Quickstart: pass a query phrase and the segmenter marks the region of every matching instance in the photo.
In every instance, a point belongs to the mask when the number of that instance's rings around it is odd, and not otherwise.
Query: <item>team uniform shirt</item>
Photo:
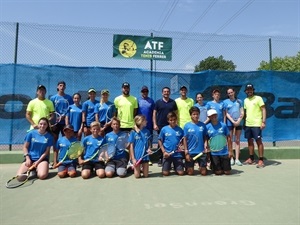
[[[98,100],[94,100],[94,102],[90,101],[92,100],[88,100],[84,102],[82,106],[82,111],[85,112],[86,119],[85,123],[86,121],[87,126],[90,126],[91,123],[95,121],[95,109],[96,105],[100,102]]]
[[[131,143],[133,143],[134,155],[137,160],[147,154],[147,151],[149,147],[149,143],[150,131],[147,129],[145,128],[140,131],[141,132],[136,132],[135,130],[131,131],[130,134],[128,142]],[[149,156],[147,156],[142,159],[144,160],[149,160]]]
[[[200,114],[199,121],[204,122],[207,120],[207,106],[205,104],[201,105],[198,103],[197,102],[194,106],[198,108],[199,108],[200,112]]]
[[[157,121],[156,122],[158,127],[161,129],[165,126],[169,125],[168,124],[167,116],[169,112],[177,111],[177,107],[176,102],[172,99],[170,99],[166,102],[162,99],[158,100],[157,100],[155,104],[154,110],[156,110],[156,117]]]
[[[41,156],[41,155],[45,153],[47,149],[47,147],[52,147],[53,145],[54,140],[52,135],[49,133],[41,134],[38,132],[39,131],[35,129],[26,134],[25,141],[30,143],[29,144],[28,151],[30,159],[33,161],[37,161]],[[47,155],[45,159],[49,159],[49,155],[48,157]]]
[[[31,112],[31,116],[34,123],[37,124],[38,124],[40,118],[44,117],[49,118],[50,114],[50,113],[54,112],[54,107],[53,102],[48,99],[40,100],[38,98],[34,98],[36,99],[31,100],[28,104],[26,111]],[[33,129],[33,126],[30,126],[30,129]]]
[[[110,122],[110,119],[108,118],[112,118],[114,115],[115,111],[115,107],[112,102],[108,101],[109,102],[103,103],[100,102],[95,105],[95,108],[94,113],[97,114],[98,114],[99,121],[101,124],[105,124],[106,122]]]
[[[220,122],[219,121],[217,125],[213,125],[212,123],[209,123],[206,125],[208,138],[210,138],[216,136],[218,134],[222,134],[226,136],[226,137],[229,136],[229,132],[228,128],[225,123]],[[211,155],[218,155],[216,156],[228,155],[228,149],[227,144],[221,151],[215,152],[211,152]]]
[[[199,121],[199,122],[195,124],[196,123],[190,122],[186,123],[183,130],[184,130],[184,135],[185,137],[191,134],[195,135],[198,139],[198,143],[197,148],[194,149],[189,152],[191,156],[192,155],[196,155],[204,151],[204,146],[205,138],[207,135],[207,130],[206,125],[202,122]],[[189,146],[187,146],[188,148],[189,150]]]
[[[194,100],[192,98],[182,99],[180,97],[176,99],[175,98],[176,105],[177,103],[178,115],[178,124],[182,129],[186,123],[191,121],[191,116],[190,118],[189,110],[194,104]]]
[[[158,139],[162,141],[164,147],[166,152],[169,153],[175,150],[177,150],[177,147],[184,134],[182,128],[181,129],[178,125],[173,128],[168,125],[162,128],[160,133]],[[176,152],[172,154],[171,157],[178,158],[182,158],[183,156],[181,152]]]
[[[131,96],[126,97],[122,95],[121,95],[115,98],[114,103],[116,107],[118,113],[118,117],[121,122],[120,127],[123,128],[133,128],[134,126],[134,109],[138,109],[138,105],[136,97],[129,95]]]
[[[241,111],[239,110],[243,107],[242,102],[240,99],[236,99],[232,101],[233,100],[227,99],[223,101],[225,108],[225,109],[233,119],[234,119],[232,115],[233,115],[234,112],[238,110],[239,113]],[[226,121],[227,126],[231,127],[233,126],[232,122],[228,119]]]
[[[207,107],[208,111],[210,109],[215,109],[217,111],[218,115],[218,121],[222,122],[224,121],[224,117],[223,113],[225,109],[225,107],[224,103],[220,101],[220,102],[209,101],[208,103],[207,101]]]
[[[89,135],[84,138],[82,143],[84,147],[83,160],[86,160],[91,158],[98,150],[102,144],[103,140],[103,137],[99,136],[96,138],[91,135]],[[99,158],[97,157],[95,157],[95,158],[90,161],[92,162],[99,162]]]
[[[69,119],[69,123],[74,126],[74,132],[78,132],[80,129],[82,122],[82,105],[75,106],[77,105],[74,104],[70,106],[68,110],[67,115]]]
[[[72,143],[77,141],[76,137],[72,137],[69,139],[68,139],[64,136],[59,138],[56,144],[56,149],[60,150],[59,151],[58,158],[58,162],[60,162],[62,160],[66,153]],[[77,161],[75,160],[77,159],[73,160],[68,158],[68,156],[67,155],[63,163],[61,164],[66,165]]]
[[[260,127],[262,123],[262,113],[261,106],[264,106],[265,104],[262,98],[259,96],[254,95],[254,96],[250,98],[246,98],[244,101],[244,108],[246,111],[246,126],[251,127]]]
[[[57,94],[56,94],[52,96],[51,96],[50,100],[52,101],[54,105],[55,111],[56,112],[62,115],[64,115],[68,112],[64,112],[65,107],[65,103],[64,105],[63,100],[67,100],[69,105],[69,106],[73,104],[74,104],[72,97],[70,95],[66,94],[62,96]],[[63,119],[58,123],[61,124],[65,124],[65,120]],[[65,109],[68,110],[68,109],[69,108]]]
[[[138,109],[137,114],[141,114],[145,116],[147,121],[147,123],[146,128],[151,131],[152,129],[153,131],[153,122],[152,120],[153,112],[155,105],[154,100],[148,97],[146,98],[139,97],[138,100]]]
[[[115,134],[112,130],[112,132],[107,133],[104,138],[103,144],[106,144],[115,146],[118,138],[121,133],[122,135],[122,132],[116,133]],[[125,151],[118,151],[118,149],[116,149],[116,152],[113,158],[112,159],[118,160],[119,159],[126,158],[126,154]]]

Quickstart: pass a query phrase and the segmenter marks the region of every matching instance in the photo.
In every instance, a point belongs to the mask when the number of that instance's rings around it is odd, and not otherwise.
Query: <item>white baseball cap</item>
[[[207,115],[208,117],[213,115],[218,114],[216,110],[215,109],[211,109],[207,111]]]

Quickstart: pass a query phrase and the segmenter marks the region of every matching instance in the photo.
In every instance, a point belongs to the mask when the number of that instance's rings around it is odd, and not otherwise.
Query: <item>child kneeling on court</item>
[[[167,116],[168,121],[169,125],[165,126],[162,128],[158,138],[158,143],[161,150],[163,154],[162,171],[162,175],[166,176],[170,175],[170,172],[172,164],[173,164],[175,170],[178,175],[184,175],[184,171],[183,156],[182,152],[178,152],[177,150],[179,145],[180,144],[183,137],[183,131],[177,124],[177,116],[175,112],[170,112]]]
[[[133,132],[132,130],[129,137],[130,149],[130,159],[131,159],[134,166],[134,175],[137,179],[141,177],[141,170],[142,168],[143,177],[148,177],[149,169],[149,156],[146,156],[146,154],[152,152],[149,148],[150,141],[149,139],[150,135],[150,131],[149,130],[145,128],[147,124],[147,121],[145,116],[141,115],[137,115],[134,119],[135,126]],[[142,161],[137,165],[136,165],[139,159],[141,159],[142,157]]]
[[[80,165],[81,163],[82,167],[81,175],[83,179],[88,179],[95,168],[96,175],[100,178],[104,178],[105,176],[105,165],[103,161],[100,161],[98,153],[103,141],[103,137],[99,136],[100,130],[101,127],[99,122],[93,121],[90,125],[91,135],[86,136],[83,140],[83,144],[84,150],[83,155],[78,158],[79,163]]]

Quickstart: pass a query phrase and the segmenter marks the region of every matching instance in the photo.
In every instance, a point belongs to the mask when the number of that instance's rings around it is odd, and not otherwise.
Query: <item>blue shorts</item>
[[[122,159],[118,159],[110,160],[107,164],[105,168],[105,172],[111,172],[115,173],[115,171],[118,176],[125,176],[127,173],[127,166],[128,162],[126,158],[120,158]]]
[[[262,138],[262,131],[260,127],[247,127],[246,125],[244,133],[244,137],[249,140],[250,139],[258,140]]]
[[[67,164],[61,164],[58,168],[58,172],[62,172],[65,171],[69,172],[72,171],[76,171],[76,164],[74,163],[69,163]]]
[[[182,158],[169,157],[167,158],[163,158],[162,165],[162,171],[170,171],[171,169],[172,164],[173,164],[175,171],[182,171],[184,170],[184,166]]]
[[[185,162],[185,167],[188,168],[194,168],[194,164],[197,162],[200,168],[201,167],[206,167],[207,161],[207,155],[205,152],[204,154],[200,156],[200,157],[195,160],[197,161],[191,160],[190,162],[186,161]],[[193,154],[189,156],[191,157],[192,158],[198,154]]]

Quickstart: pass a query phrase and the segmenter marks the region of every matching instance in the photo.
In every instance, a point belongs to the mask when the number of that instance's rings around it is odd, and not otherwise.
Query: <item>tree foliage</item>
[[[211,56],[201,61],[200,62],[199,64],[195,66],[194,72],[197,72],[205,70],[218,70],[231,71],[235,71],[236,65],[230,60],[225,60],[223,56],[222,55],[217,58],[213,56]]]
[[[275,71],[283,71],[296,72],[300,72],[300,51],[299,51],[296,56],[287,56],[283,58],[281,57],[276,57],[272,59],[272,70]],[[270,63],[265,61],[263,61],[260,63],[260,67],[256,70],[271,70],[270,65]]]

